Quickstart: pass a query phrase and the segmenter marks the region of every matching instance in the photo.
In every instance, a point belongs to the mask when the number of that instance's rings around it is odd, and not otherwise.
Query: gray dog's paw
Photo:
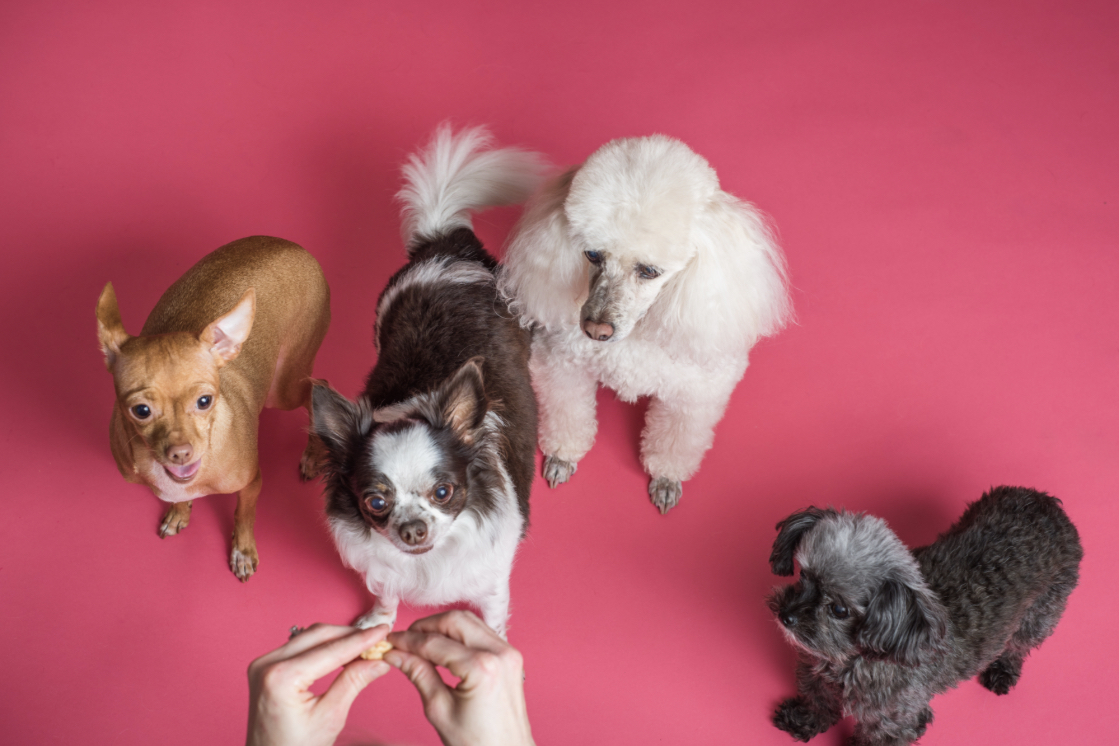
[[[662,515],[677,505],[682,495],[682,482],[663,477],[658,477],[651,480],[648,489],[652,503],[659,510]]]
[[[567,482],[575,472],[577,467],[575,463],[568,462],[551,455],[546,455],[543,468],[543,475],[551,488]]]

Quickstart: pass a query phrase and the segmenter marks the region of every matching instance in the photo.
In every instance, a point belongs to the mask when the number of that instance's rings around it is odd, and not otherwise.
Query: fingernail
[[[384,654],[383,661],[393,667],[399,669],[403,663],[403,659],[393,651],[389,651]]]

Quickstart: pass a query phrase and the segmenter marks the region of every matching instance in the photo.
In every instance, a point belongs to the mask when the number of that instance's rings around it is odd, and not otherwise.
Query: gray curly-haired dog
[[[805,742],[850,714],[856,721],[852,746],[898,746],[916,741],[933,719],[930,698],[979,673],[980,684],[997,694],[1005,694],[1018,682],[1024,657],[1052,633],[1077,582],[1082,551],[1078,534],[1056,498],[1028,488],[1002,486],[990,490],[933,544],[910,551],[879,517],[811,507],[781,520],[769,563],[776,575],[793,576],[794,557],[802,570],[798,582],[776,589],[768,601],[788,640],[801,652],[797,667],[798,695],[781,703],[773,717],[774,725]]]

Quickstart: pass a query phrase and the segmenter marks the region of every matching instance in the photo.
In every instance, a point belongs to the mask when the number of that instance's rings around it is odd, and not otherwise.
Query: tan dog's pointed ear
[[[255,316],[255,290],[249,287],[233,309],[207,326],[199,336],[200,340],[207,345],[217,361],[219,367],[233,360],[240,352],[242,346],[250,334]]]
[[[111,369],[116,357],[120,352],[121,347],[130,337],[124,330],[114,289],[110,281],[102,291],[98,301],[96,313],[98,324],[98,336],[100,345],[106,359],[106,366]]]
[[[488,408],[484,387],[482,368],[484,358],[479,355],[467,361],[456,373],[442,391],[441,406],[443,418],[453,431],[468,445],[474,442],[477,429],[481,426]]]

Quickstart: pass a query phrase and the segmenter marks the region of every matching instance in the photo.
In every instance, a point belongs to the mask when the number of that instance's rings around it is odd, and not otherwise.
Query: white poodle
[[[544,475],[552,488],[568,480],[594,441],[596,430],[596,389],[600,383],[613,389],[624,402],[651,396],[640,450],[653,504],[663,513],[679,503],[683,484],[697,470],[733,390],[747,368],[749,351],[759,338],[779,332],[791,314],[784,258],[762,215],[754,207],[721,190],[716,173],[705,160],[675,138],[657,136],[614,140],[549,184],[528,206],[506,253],[498,287],[525,324],[535,329],[531,369],[540,410],[539,443],[545,455]]]

